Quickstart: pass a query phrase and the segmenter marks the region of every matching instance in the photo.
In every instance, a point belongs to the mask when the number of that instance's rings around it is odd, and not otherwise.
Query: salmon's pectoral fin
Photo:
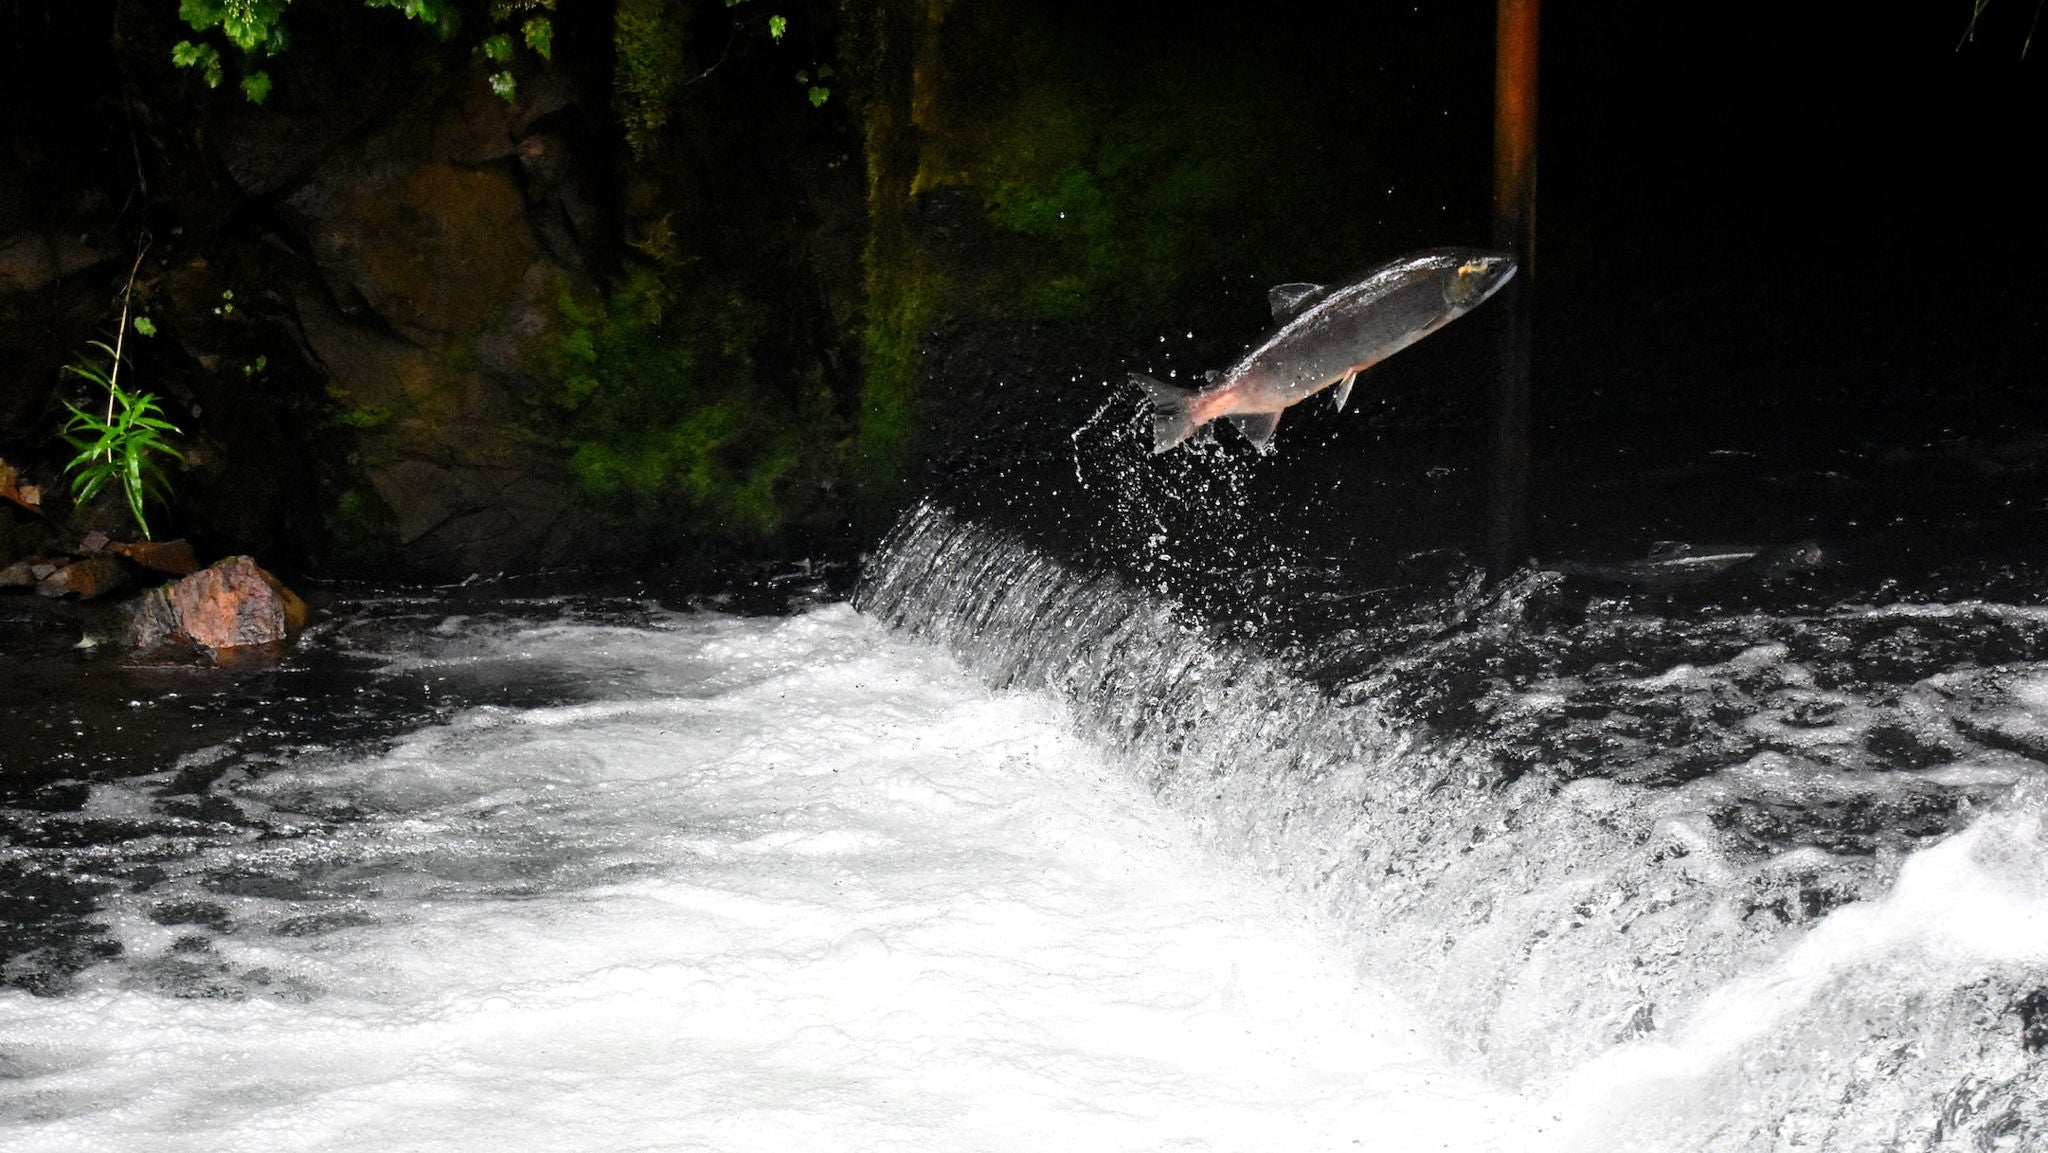
[[[1373,368],[1370,363],[1353,366],[1335,385],[1333,396],[1336,409],[1341,412],[1348,402],[1353,386],[1357,379]]]
[[[1130,379],[1145,390],[1151,402],[1154,437],[1154,454],[1162,453],[1185,440],[1193,433],[1197,425],[1189,409],[1195,391],[1162,382],[1145,375],[1132,373]]]
[[[1354,369],[1349,372],[1336,384],[1333,395],[1335,407],[1340,413],[1347,403],[1354,382],[1360,371],[1359,369]]]
[[[1271,451],[1270,444],[1281,415],[1279,412],[1233,414],[1227,418],[1252,444],[1256,450],[1263,454]]]

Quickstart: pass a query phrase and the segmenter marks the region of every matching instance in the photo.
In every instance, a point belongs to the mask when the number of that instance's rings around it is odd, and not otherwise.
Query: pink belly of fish
[[[1283,412],[1291,402],[1245,381],[1235,381],[1199,394],[1190,402],[1190,415],[1197,426],[1219,418],[1235,415]]]

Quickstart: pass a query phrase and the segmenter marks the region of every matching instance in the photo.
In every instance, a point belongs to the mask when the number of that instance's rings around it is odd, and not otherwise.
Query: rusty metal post
[[[1493,393],[1492,456],[1486,549],[1489,569],[1498,580],[1525,557],[1528,544],[1528,492],[1530,469],[1531,374],[1531,329],[1535,267],[1536,148],[1539,0],[1497,0],[1493,242],[1516,256],[1520,270],[1499,296],[1503,315],[1499,372]]]

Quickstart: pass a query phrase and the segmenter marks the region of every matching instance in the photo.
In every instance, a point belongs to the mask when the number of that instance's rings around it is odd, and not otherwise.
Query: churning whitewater
[[[868,613],[945,645],[993,684],[1053,693],[1123,766],[1233,859],[1252,863],[1320,917],[1365,975],[1427,1021],[1466,1067],[1523,1093],[1541,1120],[1508,1148],[1545,1148],[1537,1128],[1583,1150],[2032,1150],[2048,1148],[2048,619],[2028,573],[1992,574],[2025,602],[1944,599],[1852,582],[1806,590],[1731,583],[1704,598],[1628,592],[1538,569],[1493,584],[1453,567],[1441,581],[1366,587],[1301,557],[1225,577],[1221,620],[1106,567],[1058,558],[1014,533],[929,501],[905,517],[856,600]]]
[[[15,894],[0,951],[0,1148],[16,1151],[899,1150],[1445,1150],[1451,1153],[1747,1153],[1783,1149],[2029,1153],[2048,1145],[2048,617],[2030,604],[1832,592],[1700,602],[1583,589],[1559,572],[1350,592],[1300,562],[1273,572],[1274,587],[1330,619],[1220,622],[1113,571],[1058,558],[1011,533],[927,502],[904,519],[855,599],[774,618],[673,610],[640,598],[389,597],[356,605],[306,639],[267,695],[280,714],[168,752],[148,776],[83,766],[0,807],[0,873]],[[161,730],[234,704],[234,681],[128,701],[139,726]]]
[[[106,958],[43,992],[0,992],[0,1145],[11,1152],[107,1150],[1013,1150],[1524,1149],[1535,1134],[1516,1099],[1448,1066],[1430,1032],[1357,975],[1309,921],[1212,853],[1084,738],[1047,694],[988,691],[941,654],[838,605],[777,619],[647,611],[628,624],[454,616],[431,628],[365,637],[388,677],[582,687],[575,703],[470,707],[383,746],[205,751],[160,775],[96,785],[87,805],[0,849],[15,864],[108,882],[94,920]]]

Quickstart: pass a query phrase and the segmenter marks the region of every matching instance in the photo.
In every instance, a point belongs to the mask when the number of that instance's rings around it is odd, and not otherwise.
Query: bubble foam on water
[[[776,622],[695,615],[630,640],[641,676],[616,698],[562,706],[470,711],[363,758],[334,753],[223,774],[212,788],[245,822],[216,821],[158,854],[159,879],[107,899],[100,919],[123,949],[61,998],[0,993],[0,1143],[10,1150],[772,1149],[1505,1148],[1515,1102],[1444,1066],[1427,1031],[1366,987],[1297,914],[1211,853],[1080,738],[1055,702],[1023,693],[989,694],[938,655],[835,606]],[[549,676],[614,665],[623,639],[604,628],[546,628]],[[144,817],[158,797],[149,779],[98,786],[95,809]],[[535,637],[512,629],[468,646],[464,661],[535,651]]]

